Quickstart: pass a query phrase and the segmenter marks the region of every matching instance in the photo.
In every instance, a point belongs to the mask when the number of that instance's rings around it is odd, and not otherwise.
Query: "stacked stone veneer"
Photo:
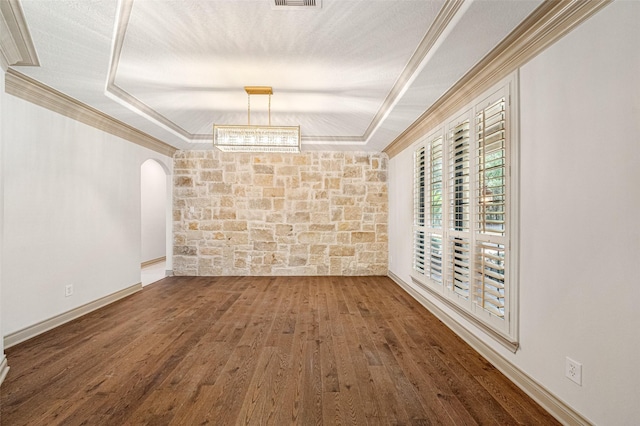
[[[337,152],[307,152],[299,154],[262,154],[224,153],[215,151],[178,151],[174,157],[174,245],[173,272],[179,275],[386,275],[388,266],[388,234],[387,159],[385,154]]]

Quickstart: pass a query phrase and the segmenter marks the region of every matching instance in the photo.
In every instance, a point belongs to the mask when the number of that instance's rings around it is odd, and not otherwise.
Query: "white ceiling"
[[[272,125],[301,125],[304,149],[326,149],[380,151],[386,147],[542,2],[537,0],[446,1],[442,0],[322,0],[321,8],[274,10],[269,0],[73,0],[21,0],[21,4],[39,59],[40,67],[11,67],[18,71],[180,149],[211,149],[212,124],[245,124],[247,120],[247,96],[242,87],[249,85],[273,86]],[[251,96],[251,124],[267,124],[267,96]]]

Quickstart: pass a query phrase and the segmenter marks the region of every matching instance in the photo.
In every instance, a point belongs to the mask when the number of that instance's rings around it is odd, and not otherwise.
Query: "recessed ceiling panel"
[[[248,85],[266,85],[274,88],[271,106],[273,125],[301,125],[305,137],[362,137],[439,11],[443,1],[354,1],[324,0],[321,7],[308,10],[273,11],[268,1],[184,1],[176,2],[135,0],[132,7],[118,60],[114,84],[152,110],[190,134],[210,134],[212,124],[237,124],[247,122],[247,96],[242,87]],[[252,107],[252,118],[263,121],[267,118],[265,105],[257,100]]]
[[[211,147],[212,124],[243,124],[247,122],[247,96],[243,88],[248,85],[273,87],[271,118],[274,125],[301,125],[303,149],[382,150],[434,103],[540,4],[541,0],[442,1],[420,0],[322,0],[321,6],[275,11],[270,0],[21,0],[25,18],[40,61],[40,67],[11,66],[12,68],[169,144],[181,149]],[[268,102],[265,96],[251,96],[251,124],[268,123]]]

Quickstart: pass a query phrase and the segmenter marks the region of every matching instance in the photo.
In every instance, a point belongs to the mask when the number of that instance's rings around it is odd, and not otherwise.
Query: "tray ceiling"
[[[15,66],[11,68],[181,149],[211,149],[212,124],[245,124],[247,120],[247,98],[244,85],[272,86],[272,125],[301,125],[304,149],[382,150],[452,86],[542,2],[538,1],[371,1],[323,0],[319,7],[277,10],[270,0],[216,1],[113,0],[79,1],[22,0],[21,5],[40,61],[40,67]],[[251,96],[251,123],[267,124],[267,96]]]

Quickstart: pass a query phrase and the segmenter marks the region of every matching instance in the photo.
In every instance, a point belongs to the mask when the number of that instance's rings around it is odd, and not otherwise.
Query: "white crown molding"
[[[365,141],[369,139],[375,130],[384,120],[386,116],[411,82],[415,74],[419,69],[425,59],[440,37],[445,31],[464,2],[464,0],[447,0],[439,12],[432,24],[391,90],[387,96],[360,140]]]
[[[99,111],[18,72],[10,68],[5,75],[5,92],[83,123],[159,153],[171,157],[178,149],[164,142],[138,130]]]
[[[165,155],[172,156],[176,148],[146,134],[72,98],[22,74],[10,68],[12,66],[40,66],[35,48],[29,32],[19,0],[0,0],[0,66],[6,71],[5,78],[5,92],[18,97],[96,128]]]
[[[561,423],[567,425],[591,425],[591,422],[560,399],[497,352],[483,341],[425,297],[420,294],[409,284],[389,270],[387,275],[398,285],[442,322],[517,386],[544,408]]]
[[[29,32],[19,0],[2,0],[0,3],[0,63],[5,71],[11,66],[15,65],[22,66],[39,66],[39,62],[35,48]]]
[[[495,48],[427,110],[410,126],[384,149],[391,159],[440,124],[441,122],[512,72],[520,67],[612,1],[612,0],[563,0],[559,1],[545,1]]]
[[[367,128],[363,135],[351,136],[317,136],[313,135],[301,137],[302,142],[309,143],[325,142],[332,143],[365,143],[382,123],[401,95],[402,95],[427,56],[463,4],[465,0],[446,0],[444,4],[423,38]],[[166,117],[120,87],[115,82],[121,54],[128,24],[133,6],[134,0],[122,0],[119,4],[119,8],[106,87],[106,92],[116,100],[125,104],[171,131],[185,140],[193,143],[212,139],[211,134],[191,133]]]
[[[43,333],[94,311],[142,290],[142,284],[138,283],[131,286],[63,313],[38,323],[16,332],[9,334],[4,337],[4,344],[5,348],[11,347]]]
[[[164,116],[117,85],[115,81],[118,70],[122,50],[133,6],[134,0],[123,0],[118,3],[117,19],[111,52],[109,68],[107,77],[106,94],[116,101],[130,108],[151,120],[180,137],[187,142],[193,142],[196,135],[192,134]],[[211,135],[207,135],[207,139],[211,139]]]

